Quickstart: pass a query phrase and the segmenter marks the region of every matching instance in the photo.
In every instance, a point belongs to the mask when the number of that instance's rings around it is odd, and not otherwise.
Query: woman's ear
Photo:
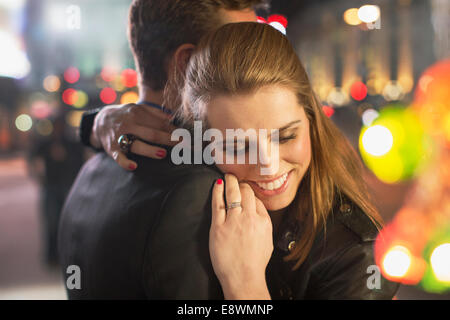
[[[187,43],[183,44],[177,48],[175,52],[173,57],[173,61],[175,65],[178,70],[182,70],[184,72],[186,69],[190,58],[195,48],[195,45]]]

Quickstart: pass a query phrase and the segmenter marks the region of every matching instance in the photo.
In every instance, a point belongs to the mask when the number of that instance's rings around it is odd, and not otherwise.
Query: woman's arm
[[[122,167],[127,170],[133,170],[137,168],[137,164],[128,158],[121,150],[117,141],[122,134],[131,134],[141,139],[134,142],[131,148],[131,152],[139,155],[157,159],[161,159],[158,152],[164,152],[164,149],[142,142],[146,141],[157,144],[170,146],[175,144],[176,142],[171,141],[171,132],[177,128],[170,124],[170,117],[162,111],[158,109],[134,104],[121,105],[109,106],[86,112],[83,116],[80,127],[80,133],[81,141],[86,145],[92,147],[97,150],[103,150],[117,162]]]
[[[209,243],[211,259],[214,270],[221,284],[225,299],[271,299],[265,277],[265,271],[273,251],[272,223],[269,214],[260,200],[256,198],[253,191],[247,183],[238,183],[236,176],[225,174],[225,185],[220,178],[216,183],[213,190],[212,209],[212,218]],[[225,209],[224,192],[225,192],[228,205],[232,203],[240,203],[241,205],[227,210]]]

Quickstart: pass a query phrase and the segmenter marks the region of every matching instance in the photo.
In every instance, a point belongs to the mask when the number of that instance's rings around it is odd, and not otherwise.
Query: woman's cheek
[[[227,173],[235,175],[238,179],[238,180],[243,179],[243,174],[245,165],[241,164],[216,164],[216,166],[223,174]]]
[[[286,152],[286,156],[284,160],[291,163],[295,163],[306,167],[309,165],[311,158],[311,146],[309,134],[307,134],[298,139],[288,148],[288,152]]]

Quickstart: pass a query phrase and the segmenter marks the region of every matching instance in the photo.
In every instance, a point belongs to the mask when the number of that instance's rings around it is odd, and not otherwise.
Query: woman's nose
[[[261,139],[259,146],[259,157],[258,161],[260,173],[262,175],[277,175],[279,168],[279,150],[278,143],[271,141],[270,143],[265,139]]]

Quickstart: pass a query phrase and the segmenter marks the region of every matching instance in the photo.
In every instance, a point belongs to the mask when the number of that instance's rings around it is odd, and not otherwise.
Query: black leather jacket
[[[223,299],[221,288],[211,265],[208,246],[211,217],[211,190],[215,180],[223,176],[215,168],[199,165],[173,165],[167,160],[156,160],[133,156],[139,165],[135,172],[128,172],[119,167],[107,154],[99,153],[84,165],[68,197],[63,211],[59,232],[59,243],[62,271],[66,280],[70,275],[66,270],[69,265],[78,265],[81,271],[81,289],[67,289],[69,299]],[[291,270],[292,263],[286,263],[282,259],[288,252],[290,243],[295,240],[299,231],[290,222],[283,225],[267,270],[267,283],[272,299],[391,299],[399,286],[381,278],[381,289],[368,289],[367,284],[367,267],[374,264],[372,245],[376,235],[376,229],[360,210],[349,205],[345,210],[334,210],[329,221],[326,238],[319,234],[307,260],[296,272]]]

